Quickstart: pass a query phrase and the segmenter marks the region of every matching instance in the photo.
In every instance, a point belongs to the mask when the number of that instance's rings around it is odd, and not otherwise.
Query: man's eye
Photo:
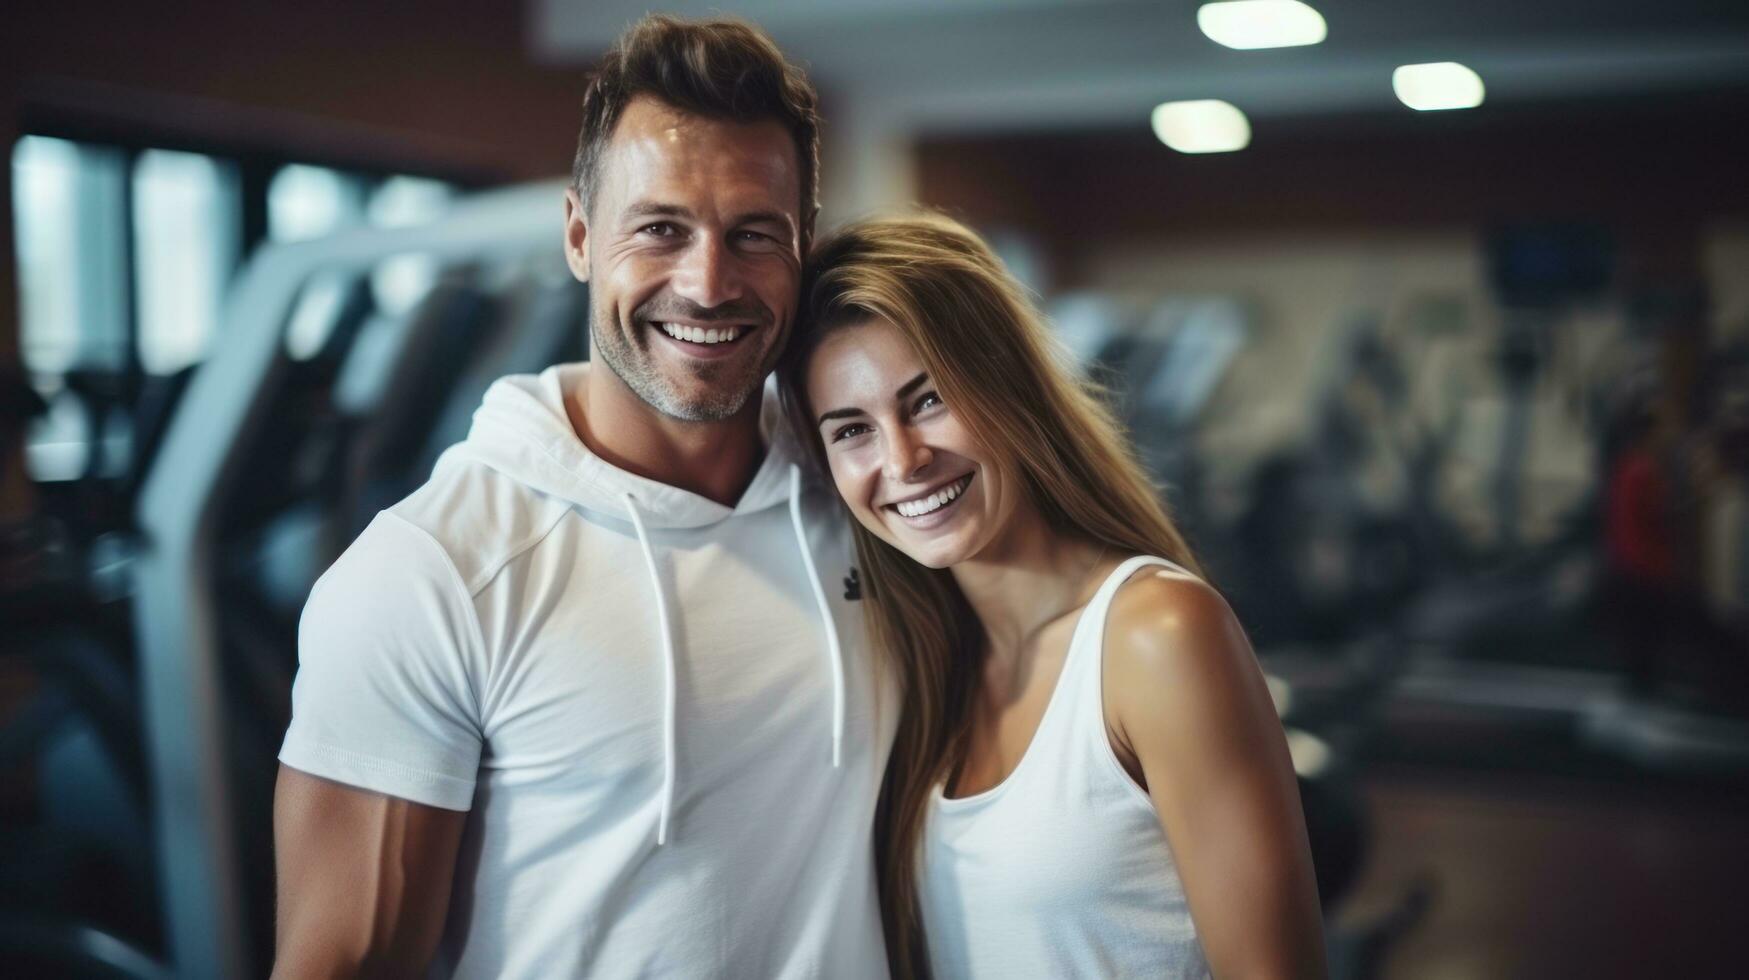
[[[760,231],[744,229],[734,233],[734,239],[740,246],[756,250],[771,250],[781,248],[783,244],[777,237]]]
[[[830,442],[836,442],[862,434],[870,428],[866,425],[861,423],[852,423],[838,428],[832,432]]]
[[[657,222],[640,228],[641,233],[659,237],[669,237],[678,234],[678,229],[670,222]]]

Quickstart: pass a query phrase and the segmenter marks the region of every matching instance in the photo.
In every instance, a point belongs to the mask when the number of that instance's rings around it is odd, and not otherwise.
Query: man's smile
[[[752,329],[752,325],[740,324],[729,324],[709,327],[675,322],[654,321],[654,325],[667,335],[676,340],[694,344],[712,345],[732,343],[738,340]]]

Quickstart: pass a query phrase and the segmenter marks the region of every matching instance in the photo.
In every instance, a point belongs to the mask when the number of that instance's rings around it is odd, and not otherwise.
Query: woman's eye
[[[859,435],[868,430],[868,426],[861,423],[853,423],[840,427],[832,432],[830,442],[836,442]]]
[[[914,415],[928,409],[943,404],[941,397],[935,391],[928,391],[919,396],[912,409]]]

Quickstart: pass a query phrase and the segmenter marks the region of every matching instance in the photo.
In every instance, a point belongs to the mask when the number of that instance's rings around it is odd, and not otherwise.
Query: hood
[[[708,526],[738,514],[752,513],[789,501],[792,492],[791,467],[802,462],[801,454],[782,419],[774,386],[766,385],[761,410],[761,432],[768,449],[757,473],[733,508],[699,495],[630,473],[595,456],[576,435],[565,410],[564,394],[588,382],[589,363],[554,365],[538,375],[513,375],[498,380],[487,391],[462,449],[463,454],[537,491],[619,519],[625,518],[624,496],[630,492],[649,527],[677,529]]]
[[[574,432],[565,409],[564,393],[588,382],[588,364],[561,364],[539,374],[504,377],[489,388],[462,449],[462,458],[476,460],[536,491],[566,500],[579,507],[630,523],[648,574],[660,633],[664,670],[663,741],[664,766],[656,838],[657,846],[667,844],[680,775],[676,748],[678,659],[671,608],[683,598],[670,595],[650,529],[698,528],[787,503],[799,559],[812,590],[825,641],[821,649],[832,687],[830,765],[841,765],[846,700],[843,657],[836,625],[811,552],[803,512],[803,472],[796,447],[783,424],[774,389],[767,384],[761,408],[761,428],[767,451],[755,477],[733,508],[686,491],[628,473],[594,455]]]

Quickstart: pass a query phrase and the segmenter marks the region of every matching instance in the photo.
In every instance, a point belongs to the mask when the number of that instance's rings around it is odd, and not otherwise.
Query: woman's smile
[[[939,526],[958,512],[958,506],[974,479],[974,474],[969,474],[947,481],[936,488],[897,502],[885,505],[884,509],[900,517],[910,526],[917,529],[926,529]]]

